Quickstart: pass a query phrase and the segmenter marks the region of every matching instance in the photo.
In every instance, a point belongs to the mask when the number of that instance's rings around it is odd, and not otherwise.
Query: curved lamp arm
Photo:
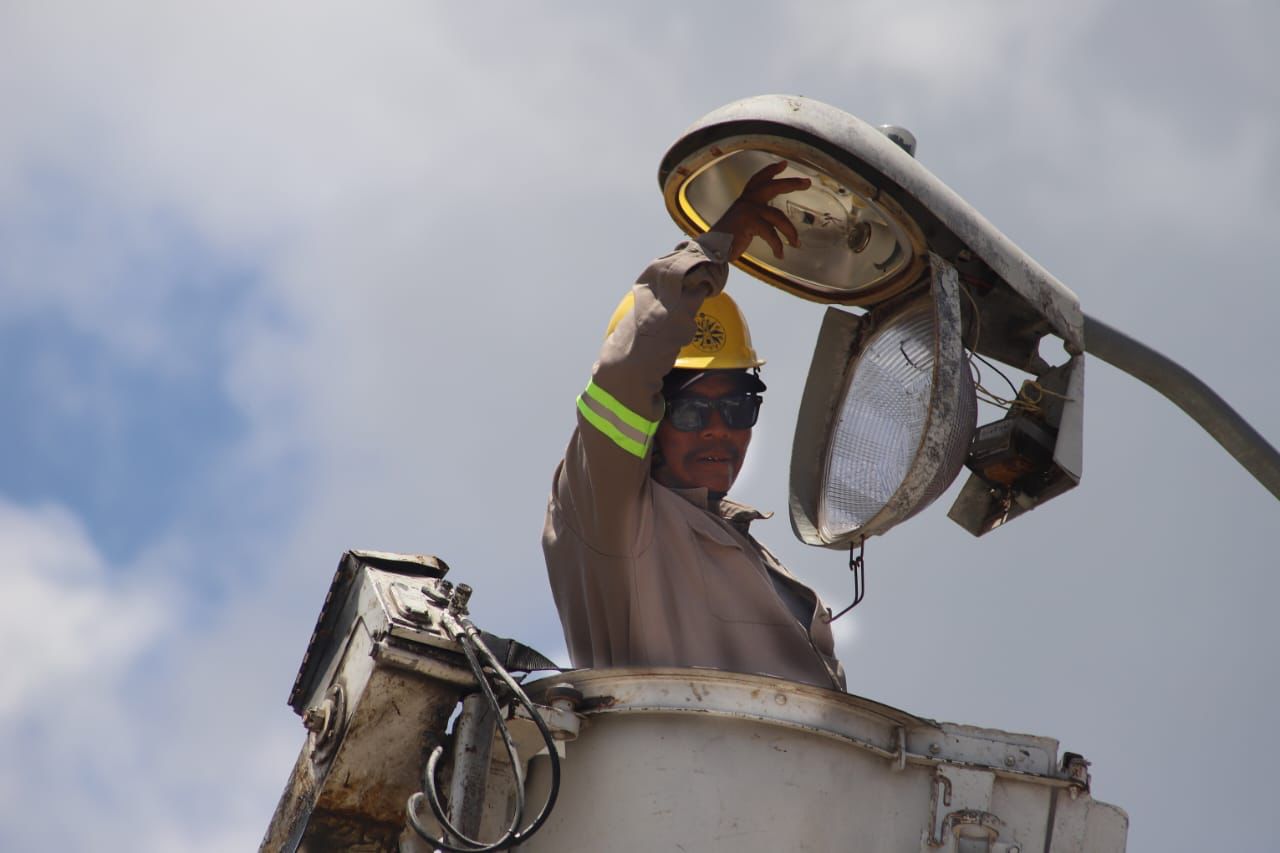
[[[1120,369],[1160,392],[1190,416],[1231,454],[1239,463],[1276,497],[1280,499],[1280,454],[1214,391],[1188,371],[1170,359],[1091,316],[1084,316],[1085,351]]]

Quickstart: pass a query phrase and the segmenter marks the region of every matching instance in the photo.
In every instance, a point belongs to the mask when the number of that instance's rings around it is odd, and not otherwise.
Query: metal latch
[[[1006,826],[1003,820],[990,811],[995,778],[992,772],[938,765],[934,779],[929,835],[926,840],[926,848],[945,848],[956,853],[1022,853],[1019,843],[999,840]]]

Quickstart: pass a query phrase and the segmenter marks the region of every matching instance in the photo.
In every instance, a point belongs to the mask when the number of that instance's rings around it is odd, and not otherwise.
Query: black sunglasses
[[[748,429],[756,424],[763,397],[753,394],[738,394],[711,399],[696,397],[676,398],[667,402],[667,419],[676,430],[688,432],[704,429],[710,421],[711,410],[717,410],[727,427],[735,430]]]

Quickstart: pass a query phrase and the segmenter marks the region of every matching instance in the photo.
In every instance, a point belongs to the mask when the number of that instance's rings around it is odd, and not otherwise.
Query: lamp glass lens
[[[886,209],[858,189],[842,184],[822,170],[791,157],[779,178],[800,177],[811,179],[810,188],[776,197],[771,203],[795,225],[800,239],[800,248],[785,247],[783,259],[776,259],[768,245],[758,237],[749,244],[743,260],[801,285],[814,292],[840,298],[874,288],[902,273],[912,262],[913,250],[906,230]],[[704,231],[720,218],[758,170],[783,158],[766,151],[741,149],[717,159],[695,174],[680,190],[680,201],[685,215]]]
[[[936,343],[934,312],[931,304],[925,300],[892,317],[872,335],[856,361],[832,429],[817,519],[822,534],[832,540],[861,528],[884,508],[905,480],[918,453],[929,416],[929,402],[933,389]]]

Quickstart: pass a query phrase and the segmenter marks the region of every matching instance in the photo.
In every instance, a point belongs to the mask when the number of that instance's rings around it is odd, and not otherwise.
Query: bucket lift
[[[405,851],[510,849],[528,851],[766,851],[796,849],[939,853],[1123,853],[1128,821],[1122,810],[1091,799],[1089,763],[1047,738],[931,721],[861,697],[763,676],[694,669],[653,668],[562,672],[513,689],[510,675],[556,668],[527,646],[471,628],[488,655],[474,668],[466,645],[468,588],[448,583],[444,562],[427,557],[354,550],[342,556],[289,700],[309,732],[261,846],[263,851]],[[434,799],[449,828],[430,807]],[[489,708],[486,686],[498,704]]]

